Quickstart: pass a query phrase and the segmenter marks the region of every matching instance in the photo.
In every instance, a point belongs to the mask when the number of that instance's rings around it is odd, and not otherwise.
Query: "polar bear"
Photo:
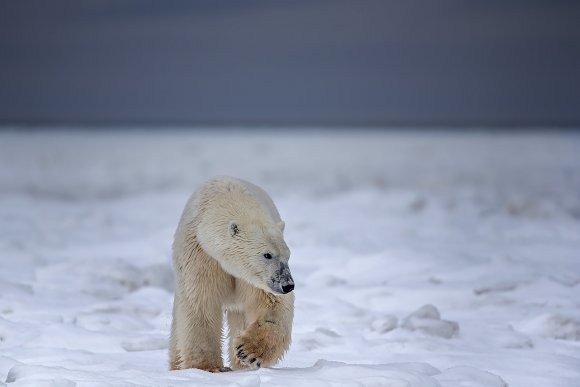
[[[233,369],[268,367],[277,362],[290,346],[294,303],[294,283],[288,264],[290,252],[283,238],[284,224],[272,200],[265,191],[255,185],[240,179],[221,176],[207,181],[188,199],[175,234],[172,257],[176,275],[176,284],[169,350],[170,369],[196,368],[212,372],[221,372]],[[227,315],[229,338],[229,360],[231,368],[223,366],[221,345],[224,311]]]

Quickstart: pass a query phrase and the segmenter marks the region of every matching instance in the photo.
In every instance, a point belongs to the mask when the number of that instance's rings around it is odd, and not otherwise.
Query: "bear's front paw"
[[[238,360],[243,366],[254,368],[267,367],[273,364],[281,358],[286,348],[281,340],[280,334],[270,327],[270,324],[261,324],[255,323],[241,336],[237,337],[234,341],[234,352]]]

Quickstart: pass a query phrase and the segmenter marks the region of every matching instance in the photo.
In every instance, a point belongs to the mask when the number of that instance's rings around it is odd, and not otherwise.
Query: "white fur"
[[[268,366],[278,361],[289,347],[293,314],[293,293],[277,295],[268,284],[281,266],[288,263],[290,252],[283,238],[284,224],[273,202],[266,192],[249,182],[229,177],[217,177],[203,184],[191,197],[187,203],[177,229],[173,246],[173,261],[176,273],[176,287],[169,352],[171,369],[198,368],[210,371],[225,371],[221,358],[221,345],[223,312],[227,313],[229,329],[229,357],[232,368]],[[264,259],[264,253],[272,254],[273,259]]]

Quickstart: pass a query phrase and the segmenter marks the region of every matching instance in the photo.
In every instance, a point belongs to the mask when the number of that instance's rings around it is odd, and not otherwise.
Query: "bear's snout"
[[[276,293],[282,294],[286,294],[290,292],[294,289],[294,282],[288,265],[284,263],[280,263],[280,267],[274,274],[268,282],[269,287]]]

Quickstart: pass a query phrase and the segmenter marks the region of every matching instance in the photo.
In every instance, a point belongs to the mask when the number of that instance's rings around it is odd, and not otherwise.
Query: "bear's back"
[[[235,179],[248,191],[272,218],[276,222],[280,222],[281,220],[279,213],[273,201],[269,195],[261,188],[247,181],[240,179]]]
[[[273,201],[267,193],[261,188],[250,182],[237,178],[226,176],[218,176],[209,180],[200,187],[199,194],[206,197],[209,202],[212,197],[222,194],[232,193],[236,195],[236,197],[240,198],[240,194],[245,196],[244,194],[248,195],[250,199],[260,206],[265,213],[276,223],[280,222],[281,220],[279,213]]]

